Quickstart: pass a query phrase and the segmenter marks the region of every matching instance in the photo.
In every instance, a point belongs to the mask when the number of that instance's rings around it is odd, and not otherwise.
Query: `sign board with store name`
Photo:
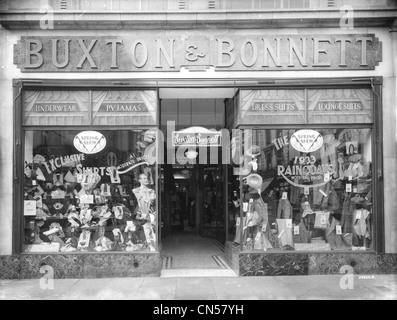
[[[196,147],[205,146],[216,147],[221,146],[221,136],[222,138],[221,132],[215,131],[200,127],[193,127],[178,131],[174,131],[172,134],[172,145],[175,147],[183,146],[186,147]]]
[[[186,31],[171,35],[164,31],[133,30],[135,32],[118,36],[22,36],[14,47],[14,62],[22,72],[130,72],[167,71],[178,72],[183,68],[212,68],[216,71],[250,71],[317,70],[374,70],[382,59],[382,42],[373,34],[273,34],[253,32],[246,32],[242,35],[213,33],[202,35]]]

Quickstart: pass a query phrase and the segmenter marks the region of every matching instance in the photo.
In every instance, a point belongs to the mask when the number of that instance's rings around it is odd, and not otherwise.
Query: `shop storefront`
[[[55,277],[160,276],[163,266],[163,238],[189,227],[202,237],[217,239],[225,246],[225,259],[238,276],[327,274],[338,273],[341,266],[350,265],[359,273],[391,272],[396,250],[394,242],[396,221],[392,211],[396,186],[394,171],[396,158],[395,70],[391,67],[396,38],[386,27],[367,28],[363,25],[353,30],[333,28],[291,29],[281,25],[274,29],[263,29],[255,22],[252,28],[243,27],[210,29],[205,27],[160,29],[104,31],[99,35],[96,30],[52,30],[49,36],[44,30],[3,32],[8,35],[2,63],[6,68],[2,127],[2,151],[5,174],[1,197],[10,209],[0,214],[4,222],[0,255],[4,277],[31,278],[40,277],[40,267],[47,264],[55,268]]]
[[[233,242],[228,243],[230,259],[240,263],[235,266],[242,275],[274,274],[281,271],[292,274],[305,274],[306,264],[301,260],[309,257],[313,263],[312,268],[316,272],[324,253],[349,255],[349,252],[359,252],[376,253],[383,245],[377,226],[382,220],[382,194],[374,168],[382,168],[382,159],[375,156],[383,153],[375,143],[379,124],[378,91],[373,91],[372,87],[345,85],[307,86],[301,89],[289,88],[241,90],[235,98],[235,108],[238,130],[232,146],[237,163],[244,163],[232,169],[241,176],[234,182],[234,191],[238,196],[236,203],[236,234]],[[276,268],[266,262],[273,260],[275,252],[283,255],[282,263]]]

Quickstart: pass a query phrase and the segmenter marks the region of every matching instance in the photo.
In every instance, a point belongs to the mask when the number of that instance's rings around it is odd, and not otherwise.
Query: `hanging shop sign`
[[[83,131],[85,132],[81,132],[74,137],[73,143],[76,149],[81,152],[87,154],[94,154],[99,152],[103,150],[106,146],[106,138],[101,133],[94,131]]]
[[[300,152],[306,153],[310,153],[315,151],[321,148],[323,144],[323,139],[322,135],[318,132],[314,130],[299,130],[292,135],[290,141],[292,147],[296,150]]]
[[[14,63],[24,72],[85,72],[178,71],[186,67],[212,67],[216,70],[238,71],[295,70],[374,70],[382,59],[382,44],[374,34],[355,34],[281,35],[258,34],[230,35],[197,35],[184,32],[178,36],[167,36],[165,32],[135,31],[128,36],[85,36],[53,36],[49,37],[39,36],[22,36],[14,48]]]
[[[192,127],[184,130],[178,131],[174,131],[172,134],[172,143],[175,148],[180,146],[187,147],[217,147],[221,146],[221,138],[222,136],[220,131],[214,131],[201,127]]]

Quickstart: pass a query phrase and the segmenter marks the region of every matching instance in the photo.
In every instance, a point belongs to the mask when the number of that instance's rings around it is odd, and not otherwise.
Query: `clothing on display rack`
[[[294,225],[294,227],[298,227],[298,231],[299,231],[296,235],[294,231],[293,238],[293,242],[296,243],[309,243],[310,239],[310,233],[307,229],[303,221],[299,221],[301,222],[297,225]]]
[[[328,196],[331,190],[331,182],[330,182],[325,185],[320,187],[313,188],[313,208],[316,210],[320,209],[322,210],[327,209],[329,197]]]
[[[264,202],[267,203],[268,207],[268,209],[269,225],[272,226],[276,223],[278,208],[278,204],[279,202],[276,196],[272,193],[271,195],[267,195],[264,199]]]
[[[353,214],[355,209],[355,205],[350,201],[352,197],[352,193],[346,193],[345,196],[343,204],[342,215],[341,222],[343,233],[352,233],[353,231]]]
[[[332,250],[351,250],[352,242],[352,234],[350,233],[346,234],[342,233],[342,230],[341,225],[339,221],[333,217],[330,226],[327,228],[326,233],[326,239],[328,243],[329,243]],[[340,227],[340,232],[338,235],[337,228],[338,227]]]
[[[327,229],[330,224],[329,222],[330,212],[328,211],[315,211],[315,219],[314,228],[319,229]]]
[[[288,245],[292,247],[293,245],[293,236],[292,219],[277,219],[278,234],[277,238],[278,237],[280,244],[281,247]]]
[[[291,219],[292,217],[293,210],[291,204],[288,199],[284,199],[280,198],[279,200],[277,212],[277,219]]]

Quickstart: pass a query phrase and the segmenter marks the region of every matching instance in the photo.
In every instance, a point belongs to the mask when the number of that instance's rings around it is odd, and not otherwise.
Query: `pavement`
[[[340,275],[288,276],[266,277],[228,277],[184,276],[174,277],[170,276],[152,277],[124,278],[82,279],[64,279],[49,281],[44,279],[26,280],[0,280],[0,300],[159,300],[164,301],[169,300],[397,300],[397,275]]]

